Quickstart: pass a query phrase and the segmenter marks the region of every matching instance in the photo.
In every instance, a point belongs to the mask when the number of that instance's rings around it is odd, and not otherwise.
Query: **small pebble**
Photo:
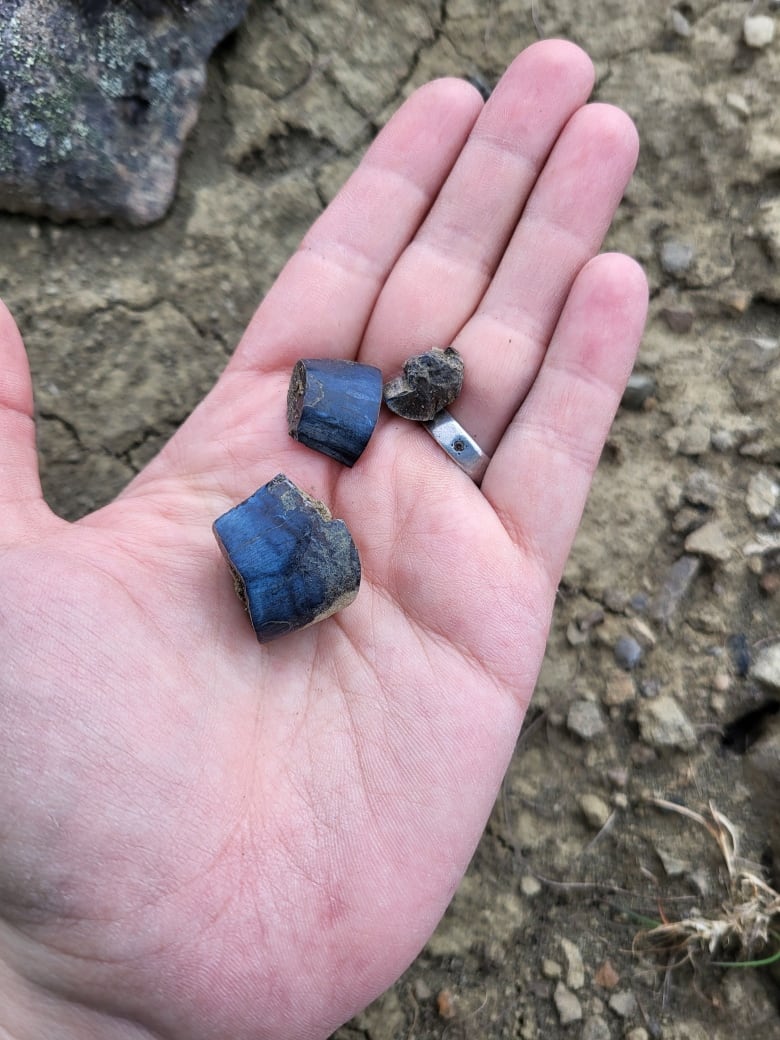
[[[724,695],[717,693],[711,694],[710,701],[709,700],[711,711],[715,716],[720,717],[724,715],[728,706],[728,702]]]
[[[722,302],[736,314],[744,314],[752,303],[753,295],[751,291],[740,288],[737,288],[724,293]],[[737,110],[744,114],[744,112],[737,103]],[[726,99],[728,104],[728,93]]]
[[[680,334],[684,334],[690,331],[693,325],[694,319],[694,313],[692,310],[680,308],[665,308],[660,311],[660,317],[664,320],[671,331]]]
[[[417,1000],[422,1001],[429,1001],[433,995],[431,988],[425,980],[421,978],[416,978],[413,984],[413,991]]]
[[[577,622],[579,626],[583,631],[588,631],[604,623],[605,617],[605,610],[600,606],[588,611],[584,616],[578,618]]]
[[[764,569],[763,564],[763,560],[759,557],[754,556],[747,559],[746,564],[750,573],[756,576],[760,576],[763,572]]]
[[[649,624],[641,618],[630,618],[629,625],[634,635],[638,640],[643,649],[650,649],[656,645],[656,636]]]
[[[670,878],[682,876],[691,870],[691,863],[670,853],[656,844],[655,851],[662,864],[665,874]]]
[[[701,565],[699,558],[692,555],[684,555],[671,566],[664,576],[661,587],[651,604],[650,613],[655,620],[667,625],[675,616],[688,593],[700,569]]]
[[[687,38],[691,36],[692,31],[690,22],[683,13],[675,8],[671,8],[668,14],[668,23],[671,30],[677,35],[682,38]]]
[[[644,698],[652,698],[657,697],[660,693],[662,688],[662,684],[659,678],[652,676],[641,680],[639,684],[639,693]]]
[[[631,671],[635,669],[641,661],[643,654],[643,649],[637,640],[630,636],[623,635],[618,638],[614,648],[614,655],[617,664],[626,671]]]
[[[686,539],[684,545],[686,552],[701,556],[716,562],[725,562],[732,556],[732,550],[719,524],[715,521],[709,521],[689,535]]]
[[[691,506],[687,506],[677,512],[673,518],[671,526],[674,533],[682,535],[688,535],[703,525],[707,520],[707,514],[698,509]]]
[[[611,809],[601,798],[593,794],[586,793],[579,797],[578,803],[582,812],[590,826],[599,831],[606,824],[611,814]]]
[[[685,499],[692,505],[712,508],[716,505],[720,492],[719,485],[710,472],[705,469],[696,469],[686,480],[683,491]]]
[[[655,633],[648,623],[641,618],[630,618],[628,624],[632,633],[639,642],[643,650],[651,650],[655,645]]]
[[[657,392],[657,384],[655,379],[650,375],[643,373],[632,373],[629,378],[621,400],[622,407],[634,411],[642,410],[650,399],[655,397]]]
[[[620,706],[635,699],[636,692],[633,678],[624,672],[620,672],[608,678],[602,700],[604,704],[610,707]]]
[[[630,1018],[636,1013],[637,1007],[637,1003],[634,995],[631,991],[625,990],[616,993],[609,999],[609,1008],[617,1015],[622,1018]]]
[[[629,604],[630,600],[629,594],[622,589],[618,589],[610,587],[604,590],[603,597],[603,602],[606,609],[613,613],[621,614],[625,612]]]
[[[728,692],[731,686],[731,678],[727,672],[718,672],[713,679],[713,689],[719,693],[724,693]]]
[[[636,1027],[625,1034],[625,1040],[650,1040],[647,1030],[642,1027]]]
[[[585,741],[589,741],[602,734],[606,728],[606,723],[598,706],[590,701],[578,700],[571,704],[567,716],[566,724],[568,729]]]
[[[575,943],[570,940],[565,938],[561,938],[560,943],[564,953],[567,963],[566,984],[571,990],[578,990],[582,988],[585,982],[585,972],[581,952]]]
[[[628,780],[628,771],[626,767],[622,766],[608,770],[607,776],[611,784],[617,788],[623,789],[627,786]]]
[[[765,471],[760,471],[751,477],[748,486],[746,500],[747,511],[753,520],[765,520],[770,516],[776,505],[780,494],[780,486]]]
[[[544,977],[552,979],[560,979],[563,973],[561,964],[549,958],[545,958],[542,962],[541,970]]]
[[[738,633],[730,636],[727,640],[727,647],[734,669],[735,674],[741,678],[745,678],[750,670],[751,659],[750,648],[747,638],[743,633]]]
[[[527,898],[534,898],[539,895],[542,890],[542,886],[539,880],[532,875],[524,875],[520,882],[521,893]]]
[[[596,985],[606,989],[613,990],[619,983],[621,977],[609,959],[603,962],[597,970],[594,976],[594,981]]]
[[[745,18],[743,25],[743,34],[745,43],[752,48],[761,49],[767,47],[774,40],[775,26],[774,20],[766,15],[753,15]]]
[[[569,990],[563,983],[559,981],[556,986],[554,994],[554,1001],[559,1018],[562,1025],[566,1025],[581,1020],[583,1016],[582,1007],[576,995]]]
[[[714,450],[719,453],[724,454],[733,450],[736,446],[736,438],[733,432],[722,428],[714,429],[711,435],[711,443]]]
[[[751,672],[752,678],[773,690],[780,691],[780,640],[761,649],[757,656]]]
[[[436,1001],[437,1011],[440,1017],[446,1020],[450,1020],[454,1018],[456,1014],[456,1004],[454,996],[451,991],[444,989],[437,994]]]
[[[683,502],[683,485],[676,480],[672,479],[667,482],[664,488],[664,500],[666,508],[669,512],[674,512],[682,506]]]
[[[583,630],[579,625],[576,620],[572,619],[568,624],[566,630],[566,635],[567,641],[571,646],[575,647],[583,645],[588,642],[589,636],[588,632]]]
[[[670,695],[663,695],[656,698],[639,702],[637,715],[642,741],[655,748],[678,748],[684,750],[691,750],[696,747],[698,740],[693,726],[675,699]]]
[[[578,646],[583,644],[588,641],[590,631],[604,622],[605,614],[604,609],[598,606],[583,616],[579,616],[573,619],[568,624],[566,633],[568,642],[573,646]]]
[[[678,277],[686,273],[692,265],[694,257],[694,250],[692,245],[675,240],[668,240],[661,246],[660,262],[663,269],[666,273],[674,277]]]
[[[599,1015],[594,1015],[587,1019],[584,1024],[581,1036],[583,1040],[611,1040],[611,1035],[609,1027],[606,1021]]]
[[[685,430],[677,448],[677,453],[688,456],[698,456],[707,452],[710,446],[711,434],[709,427],[701,423],[693,423]]]

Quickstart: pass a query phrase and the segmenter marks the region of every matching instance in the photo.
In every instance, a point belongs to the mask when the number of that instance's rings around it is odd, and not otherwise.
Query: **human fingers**
[[[379,298],[365,336],[360,359],[387,368],[398,367],[404,357],[428,347],[450,343],[479,303],[505,250],[533,186],[558,135],[573,113],[586,102],[593,85],[593,66],[586,54],[572,43],[557,40],[540,42],[524,50],[506,71],[483,110],[427,218],[398,261]]]
[[[51,515],[43,500],[39,476],[33,413],[33,395],[28,362],[21,336],[10,313],[4,304],[0,301],[0,546],[14,542],[38,527],[42,521]]]
[[[495,275],[475,313],[453,342],[466,361],[467,381],[453,412],[486,452],[491,454],[534,380],[575,277],[601,245],[635,165],[638,151],[637,132],[627,114],[611,106],[593,103],[576,112],[558,140],[536,184]]]
[[[230,364],[213,390],[158,457],[131,483],[123,498],[147,491],[151,483],[185,480],[200,491],[216,491],[227,498],[245,495],[248,488],[269,478],[263,459],[273,457],[281,469],[292,443],[287,435],[284,401],[292,365],[301,357],[354,357],[377,296],[399,254],[416,231],[447,176],[483,104],[475,89],[463,81],[450,79],[433,82],[415,92],[383,129],[341,191],[312,227],[253,318]]]
[[[481,487],[518,547],[541,566],[553,587],[557,585],[578,526],[591,480],[639,345],[647,310],[647,284],[643,271],[634,261],[620,254],[606,254],[591,261],[577,276],[539,371],[519,411],[504,434]]]
[[[417,230],[450,171],[483,105],[478,93],[463,80],[441,78],[419,89],[396,113],[369,148],[360,165],[308,233],[253,318],[235,356],[235,365],[253,370],[291,366],[299,357],[354,357],[375,301],[396,261]]]

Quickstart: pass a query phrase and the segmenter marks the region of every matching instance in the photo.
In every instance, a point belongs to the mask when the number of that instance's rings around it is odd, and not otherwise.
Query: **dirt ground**
[[[187,147],[176,204],[164,222],[144,230],[64,225],[0,215],[0,291],[23,328],[34,372],[45,493],[55,510],[72,519],[109,500],[152,456],[213,383],[255,307],[301,236],[354,166],[379,125],[415,86],[439,74],[466,75],[491,85],[516,52],[542,35],[567,37],[585,46],[598,64],[597,98],[625,107],[640,127],[642,158],[607,244],[643,261],[652,287],[651,315],[636,372],[638,400],[617,417],[561,589],[546,662],[513,766],[471,868],[435,936],[398,984],[336,1036],[341,1040],[582,1037],[586,1040],[769,1040],[780,1036],[780,999],[770,968],[721,968],[739,949],[642,953],[634,939],[651,921],[690,922],[722,916],[729,888],[725,860],[703,823],[657,805],[653,797],[708,815],[712,808],[738,828],[742,855],[760,865],[775,886],[780,872],[777,757],[780,687],[753,671],[780,640],[780,112],[780,34],[758,48],[744,43],[743,20],[748,13],[780,18],[780,4],[598,0],[276,0],[257,0],[246,23],[213,58],[203,113]]]

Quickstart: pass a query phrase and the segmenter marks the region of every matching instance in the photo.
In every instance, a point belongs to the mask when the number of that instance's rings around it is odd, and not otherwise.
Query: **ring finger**
[[[477,309],[453,341],[466,363],[467,381],[453,412],[486,452],[491,455],[535,379],[573,283],[585,264],[598,252],[635,165],[638,145],[633,124],[621,110],[605,105],[587,105],[573,116],[555,147],[535,187],[495,275]]]
[[[450,227],[436,228],[437,213],[451,184],[447,184],[426,225],[404,255],[380,297],[365,338],[361,358],[378,364],[390,375],[409,354],[451,343],[462,353],[466,366],[465,390],[451,411],[484,449],[491,454],[534,379],[568,293],[579,270],[598,250],[635,165],[638,147],[635,129],[628,116],[611,106],[596,104],[580,107],[570,118],[545,162],[535,170],[530,186],[515,170],[515,179],[478,206],[477,219],[469,230],[459,229],[461,252],[457,255]],[[499,254],[491,259],[484,246],[491,239],[500,243]],[[460,201],[464,221],[473,209],[467,197]],[[436,236],[450,248],[432,248],[427,244]],[[501,222],[512,226],[498,230]]]

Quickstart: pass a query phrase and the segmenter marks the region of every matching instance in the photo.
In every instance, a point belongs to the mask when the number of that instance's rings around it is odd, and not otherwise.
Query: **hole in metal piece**
[[[460,453],[464,451],[466,446],[465,442],[459,438],[452,442],[452,448],[456,453]]]

